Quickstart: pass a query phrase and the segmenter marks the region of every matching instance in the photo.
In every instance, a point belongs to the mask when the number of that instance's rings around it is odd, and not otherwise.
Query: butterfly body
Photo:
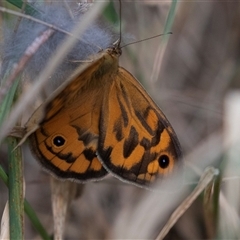
[[[54,92],[52,96],[34,113],[25,127],[30,134],[30,144],[34,154],[43,166],[61,178],[74,179],[81,182],[100,179],[109,172],[122,180],[142,186],[147,186],[158,179],[173,172],[176,168],[182,157],[179,143],[174,131],[165,116],[149,96],[137,80],[126,70],[118,65],[118,61],[121,51],[117,48],[105,50],[94,56],[93,61],[76,71],[74,75]]]

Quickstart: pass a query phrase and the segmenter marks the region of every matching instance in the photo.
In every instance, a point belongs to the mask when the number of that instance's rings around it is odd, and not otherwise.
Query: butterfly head
[[[122,54],[122,50],[120,46],[120,41],[122,40],[119,39],[113,43],[113,47],[111,49],[111,53],[117,56],[120,56]]]

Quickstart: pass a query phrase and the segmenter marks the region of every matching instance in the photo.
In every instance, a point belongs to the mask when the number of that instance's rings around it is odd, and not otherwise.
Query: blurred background
[[[127,69],[138,79],[165,114],[174,128],[182,147],[185,164],[185,169],[183,185],[187,187],[175,197],[174,193],[164,191],[158,194],[119,181],[111,177],[97,183],[70,185],[74,190],[74,198],[68,210],[65,229],[64,239],[155,239],[169,218],[174,209],[186,198],[196,185],[203,169],[208,166],[214,166],[220,169],[221,173],[210,195],[211,203],[211,210],[207,211],[206,197],[202,194],[183,215],[171,230],[165,239],[216,239],[239,238],[239,194],[240,190],[239,181],[239,139],[233,136],[240,136],[240,120],[238,111],[240,111],[239,92],[240,83],[239,79],[240,29],[239,21],[240,11],[240,3],[236,1],[134,1],[122,1],[122,32],[124,44],[140,40],[171,31],[173,34],[133,44],[124,48],[120,61],[120,65]],[[49,234],[53,234],[53,216],[51,210],[50,175],[43,170],[31,155],[26,144],[24,148],[24,172],[26,184],[26,197],[34,209]],[[111,26],[108,41],[117,41],[119,32],[119,1],[109,2],[108,9],[101,14],[101,18],[108,22],[104,27]],[[26,216],[25,225],[25,231],[26,239],[41,239]],[[8,196],[8,191],[5,185],[0,180],[0,217]],[[8,163],[6,145],[2,145],[0,156],[0,163],[6,170]],[[17,17],[1,12],[1,24],[3,29],[9,19]],[[68,6],[74,12],[78,12],[78,2],[71,1]],[[25,79],[31,78],[35,73],[27,71],[23,73]],[[1,2],[2,6],[18,10],[5,2]],[[230,146],[233,137],[236,141],[234,150]],[[3,43],[6,35],[2,32]],[[30,4],[38,6],[39,2]],[[175,9],[171,14],[170,9]],[[175,202],[169,203],[174,198]],[[4,52],[2,49],[2,60]]]

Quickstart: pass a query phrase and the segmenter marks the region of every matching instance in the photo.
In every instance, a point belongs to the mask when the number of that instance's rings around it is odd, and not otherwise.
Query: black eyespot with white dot
[[[169,166],[170,162],[169,157],[166,155],[161,155],[158,160],[158,161],[160,168],[165,169]]]
[[[53,140],[53,145],[56,147],[62,147],[65,143],[66,141],[64,137],[60,135],[58,135],[54,137]]]

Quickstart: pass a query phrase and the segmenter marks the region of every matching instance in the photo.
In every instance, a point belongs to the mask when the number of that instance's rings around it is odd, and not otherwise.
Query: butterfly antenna
[[[167,32],[169,33],[165,33],[161,34],[151,37],[140,40],[126,44],[120,47],[123,48],[130,45],[142,42],[148,40],[156,38],[162,36],[172,34],[172,32]]]
[[[122,36],[122,7],[121,0],[119,0],[119,10],[120,22],[119,26],[120,30],[119,39],[118,46],[120,49],[120,45]]]

